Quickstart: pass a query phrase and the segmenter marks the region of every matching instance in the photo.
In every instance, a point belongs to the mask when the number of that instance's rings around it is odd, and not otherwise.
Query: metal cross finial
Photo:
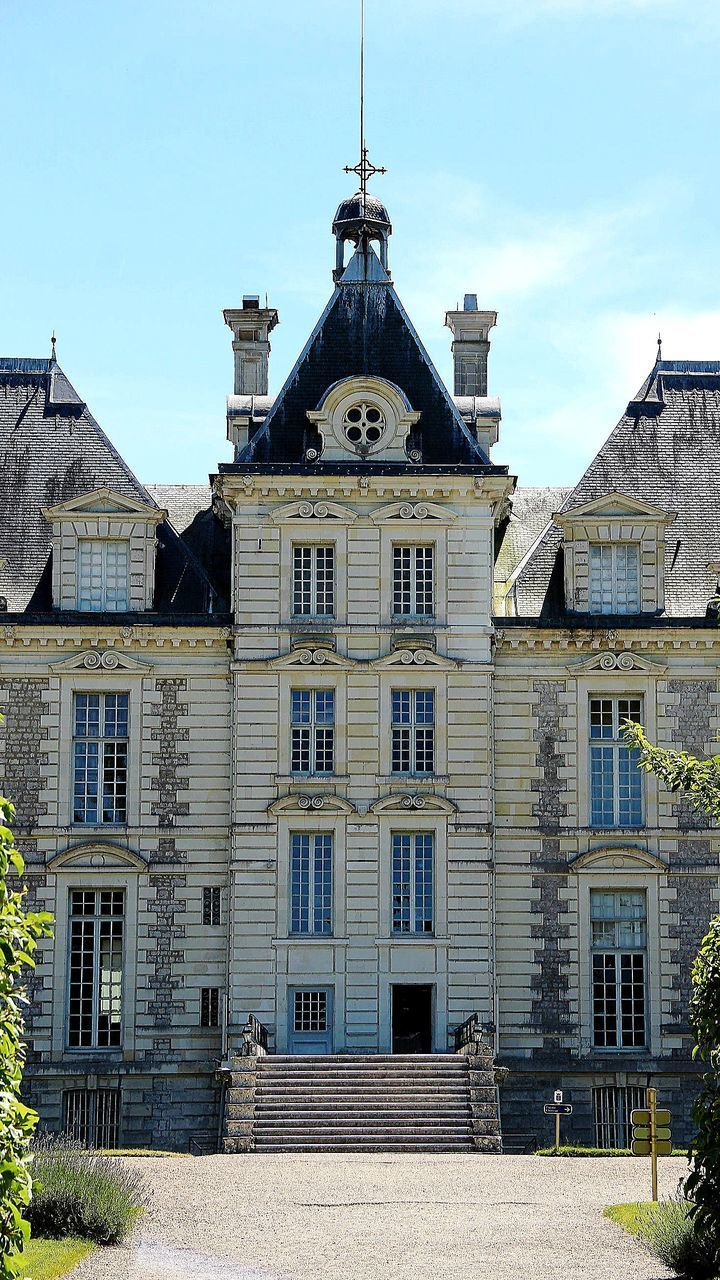
[[[363,214],[365,210],[365,199],[367,192],[367,183],[369,178],[378,173],[384,174],[388,171],[383,167],[374,166],[369,160],[367,147],[365,141],[364,104],[364,58],[365,36],[365,0],[360,0],[360,146],[360,162],[355,166],[345,166],[344,171],[348,173],[356,173],[359,177],[363,203]]]
[[[657,361],[660,362],[662,361],[662,340],[661,335],[662,334],[658,333],[657,344]]]
[[[54,329],[53,329],[51,337],[51,362],[56,362],[56,337]]]

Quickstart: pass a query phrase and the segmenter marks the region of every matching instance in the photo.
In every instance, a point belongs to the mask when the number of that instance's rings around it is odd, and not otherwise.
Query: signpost
[[[658,1201],[657,1184],[657,1156],[671,1155],[672,1149],[671,1132],[670,1128],[671,1114],[669,1110],[657,1108],[657,1089],[648,1087],[646,1091],[646,1109],[634,1109],[631,1113],[631,1120],[633,1127],[631,1151],[633,1155],[644,1156],[650,1155],[651,1161],[652,1201]]]
[[[555,1152],[557,1155],[560,1145],[560,1115],[572,1115],[572,1105],[562,1103],[563,1094],[561,1090],[554,1091],[554,1102],[544,1104],[544,1115],[555,1115]]]

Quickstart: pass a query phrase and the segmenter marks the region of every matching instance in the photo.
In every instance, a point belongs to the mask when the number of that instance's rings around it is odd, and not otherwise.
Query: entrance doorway
[[[423,1054],[432,1052],[433,989],[431,985],[392,985],[392,1052],[400,1054],[418,1053]]]

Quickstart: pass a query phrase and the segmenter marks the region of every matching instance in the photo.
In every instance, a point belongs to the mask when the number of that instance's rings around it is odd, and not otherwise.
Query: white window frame
[[[290,772],[297,777],[317,775],[325,778],[335,775],[335,741],[336,701],[335,690],[332,686],[310,688],[294,685],[290,691]],[[294,717],[295,707],[295,695],[306,696],[309,703],[309,717],[307,721],[296,721]],[[318,719],[318,695],[326,699],[332,694],[332,718],[327,721]],[[296,742],[304,744],[297,749],[308,756],[308,769],[295,768]],[[318,762],[321,755],[320,746],[323,742],[322,755],[330,757],[330,768],[318,768]]]
[[[293,621],[298,622],[308,621],[335,622],[337,618],[337,548],[333,539],[326,540],[311,541],[295,540],[291,547],[290,611]],[[326,556],[328,552],[332,553],[331,587],[332,591],[332,609],[319,609],[319,571],[318,559],[321,552]],[[296,609],[296,604],[298,573],[302,575],[308,571],[302,563],[299,567],[296,563],[298,552],[309,559],[310,589],[310,609]]]
[[[593,1047],[596,1052],[646,1052],[648,1044],[648,917],[647,894],[643,888],[623,889],[616,886],[590,889],[590,902],[591,996],[593,1015],[592,1035]],[[611,961],[612,976],[609,985],[613,992],[615,1027],[615,1041],[599,1043],[595,1017],[608,1018],[609,1014],[596,1010],[596,960]],[[632,976],[630,982],[630,992],[634,991],[635,985],[634,975],[638,967],[635,963],[637,957],[641,958],[642,982],[642,1015],[633,1008],[632,1013],[633,1018],[642,1016],[643,1036],[642,1042],[638,1043],[634,1040],[634,1029],[629,1027],[632,1043],[623,1043],[626,1029],[623,1026],[624,1012],[623,992],[628,997],[627,977],[623,977],[624,962],[631,961]],[[593,915],[593,901],[601,894],[617,899],[631,895],[642,899],[644,916],[621,915],[616,908],[612,917],[601,917]],[[624,919],[631,923],[642,923],[642,945],[622,944],[618,935],[618,927]],[[603,925],[612,926],[612,940],[605,943],[598,936]],[[606,986],[604,974],[599,979]]]
[[[278,815],[276,928],[275,939],[280,949],[297,946],[301,948],[330,947],[346,936],[347,894],[336,891],[336,886],[346,885],[346,819],[344,814],[322,817],[322,810],[299,811]],[[332,838],[332,873],[333,893],[331,934],[295,934],[290,932],[291,913],[290,838],[292,832],[315,834],[331,833]]]
[[[324,830],[310,831],[291,827],[289,834],[288,859],[289,912],[288,925],[288,936],[295,938],[299,937],[332,938],[333,934],[335,897],[335,843],[332,831]],[[308,928],[294,927],[294,915],[295,889],[293,875],[293,864],[297,842],[303,840],[308,841],[308,874],[306,911]],[[319,902],[316,897],[318,880],[318,857],[324,860],[326,850],[329,856],[329,870],[327,891],[321,894]],[[326,894],[329,901],[329,928],[316,928],[317,915],[324,912],[324,901]],[[318,841],[323,841],[323,850],[319,850]],[[303,911],[300,904],[298,910]]]
[[[58,778],[58,825],[71,827],[77,832],[108,833],[114,831],[125,831],[140,824],[140,772],[142,747],[143,673],[126,670],[119,674],[107,673],[99,680],[97,675],[68,673],[61,676],[60,717],[60,744]],[[74,697],[75,692],[90,693],[129,693],[129,726],[127,821],[122,825],[74,823],[74,763],[73,759]]]
[[[391,771],[395,777],[435,777],[435,739],[437,698],[433,688],[419,688],[392,688],[390,692],[391,704]],[[432,721],[426,722],[418,719],[418,695],[432,698]],[[409,719],[405,722],[395,718],[396,694],[398,698],[405,697],[409,700]],[[405,769],[395,769],[396,743],[398,744],[398,753],[409,755],[409,767]],[[430,754],[432,758],[432,769],[420,769],[418,763],[422,743],[422,754]]]
[[[412,619],[423,621],[434,620],[436,608],[436,544],[432,541],[411,543],[402,541],[393,543],[392,548],[393,573],[392,592],[392,613],[394,618],[405,621]],[[421,554],[426,555],[430,552],[430,608],[418,608],[419,578],[421,573],[427,573],[427,567],[420,569],[418,563]],[[397,597],[404,594],[403,580],[404,574],[409,574],[409,582],[410,608],[397,608]],[[397,564],[398,555],[409,554],[410,565]]]
[[[391,879],[391,931],[393,938],[417,937],[432,938],[435,933],[435,904],[436,854],[434,833],[426,829],[418,830],[392,829],[390,833],[391,848],[390,855]],[[407,892],[402,894],[404,911],[404,901],[407,897],[408,928],[396,927],[396,904],[398,883],[396,875],[396,860],[397,846],[400,841],[407,842],[408,869]],[[425,909],[418,916],[417,899],[419,887],[425,902],[428,896],[419,884],[418,854],[424,860],[429,845],[430,860],[430,913],[429,922]],[[418,918],[423,924],[430,923],[430,928],[418,928]]]
[[[588,545],[588,584],[589,614],[640,614],[642,605],[642,564],[641,545],[640,541],[622,542],[609,542],[591,541]],[[635,557],[633,580],[628,575],[628,561],[631,551]],[[627,588],[629,583],[634,588],[632,592]]]
[[[643,723],[644,710],[643,697],[636,693],[616,692],[607,690],[589,695],[587,716],[588,730],[588,824],[592,829],[605,830],[615,829],[640,830],[646,826],[645,774],[633,765],[631,753],[627,751],[622,734],[621,722],[625,717],[621,709],[621,703],[639,702],[638,722]],[[612,763],[612,822],[596,820],[593,814],[593,754],[599,751],[610,752]],[[623,753],[630,758],[627,762],[627,776],[632,778],[638,785],[640,803],[640,816],[637,822],[621,822],[621,793],[624,783],[621,765],[626,762]],[[595,702],[610,702],[612,711],[612,735],[608,737],[592,737],[593,706]]]
[[[72,825],[83,828],[125,828],[128,822],[130,734],[130,690],[74,690],[72,698]],[[97,816],[95,821],[76,817],[76,787],[80,776],[76,749],[79,744],[92,745],[97,743],[97,787],[96,804]],[[106,819],[102,816],[104,811],[104,783],[107,764],[105,757],[105,745],[125,745],[125,787],[123,817]],[[99,698],[99,731],[97,735],[87,734],[76,734],[76,711],[78,698],[93,698]],[[106,699],[124,697],[127,701],[127,733],[114,735],[105,733]],[[85,793],[86,807],[89,793],[86,785]],[[117,775],[114,782],[117,787]]]
[[[125,968],[127,949],[127,896],[124,889],[106,885],[96,888],[70,886],[67,896],[67,943],[68,953],[67,966],[66,1045],[68,1053],[122,1052],[124,1045],[124,1028],[127,991]],[[92,972],[92,1023],[90,1044],[71,1044],[70,1039],[74,1029],[71,1025],[71,1007],[73,983],[73,923],[82,921],[93,921]],[[121,923],[119,1011],[119,1038],[116,1044],[100,1044],[99,1025],[103,980],[100,946],[100,935],[102,922]],[[102,894],[122,894],[122,913],[102,912]],[[94,907],[92,912],[73,912],[73,906],[75,894],[94,895]]]
[[[408,626],[415,628],[440,628],[445,626],[448,620],[447,587],[448,525],[437,519],[424,522],[414,521],[410,529],[407,521],[399,517],[380,523],[380,623],[393,629]],[[394,613],[394,548],[402,546],[422,546],[433,548],[433,577],[434,613],[427,615]]]
[[[85,612],[128,612],[130,608],[130,583],[131,543],[129,538],[107,538],[91,537],[78,537],[76,573],[77,577],[77,610]],[[114,593],[117,598],[111,599],[108,585],[113,567],[109,565],[110,552],[119,550],[122,546],[125,552],[125,594]],[[101,585],[99,602],[95,603],[92,599],[94,592],[91,584],[98,571],[92,562],[90,566],[84,566],[83,562],[85,550],[89,552],[93,558],[99,553],[99,574]],[[85,572],[85,568],[89,569],[90,579]]]

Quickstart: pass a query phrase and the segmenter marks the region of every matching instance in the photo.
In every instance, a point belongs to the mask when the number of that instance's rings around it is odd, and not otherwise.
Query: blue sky
[[[357,160],[357,0],[142,0],[0,0],[0,117],[3,121],[0,288],[0,354],[44,355],[54,326],[60,362],[118,448],[143,481],[201,482],[228,453],[223,403],[232,381],[231,340],[220,313],[247,292],[267,293],[281,318],[272,340],[271,390],[278,390],[330,294],[334,247],[329,229],[335,206],[352,188],[341,167]],[[718,109],[720,5],[714,0],[367,0],[367,131],[371,157],[390,171],[373,182],[393,219],[390,260],[396,286],[442,375],[451,378],[450,338],[443,315],[468,290],[500,314],[490,358],[490,391],[502,398],[503,428],[494,459],[508,463],[524,485],[574,482],[650,368],[660,328],[666,358],[720,358]]]

